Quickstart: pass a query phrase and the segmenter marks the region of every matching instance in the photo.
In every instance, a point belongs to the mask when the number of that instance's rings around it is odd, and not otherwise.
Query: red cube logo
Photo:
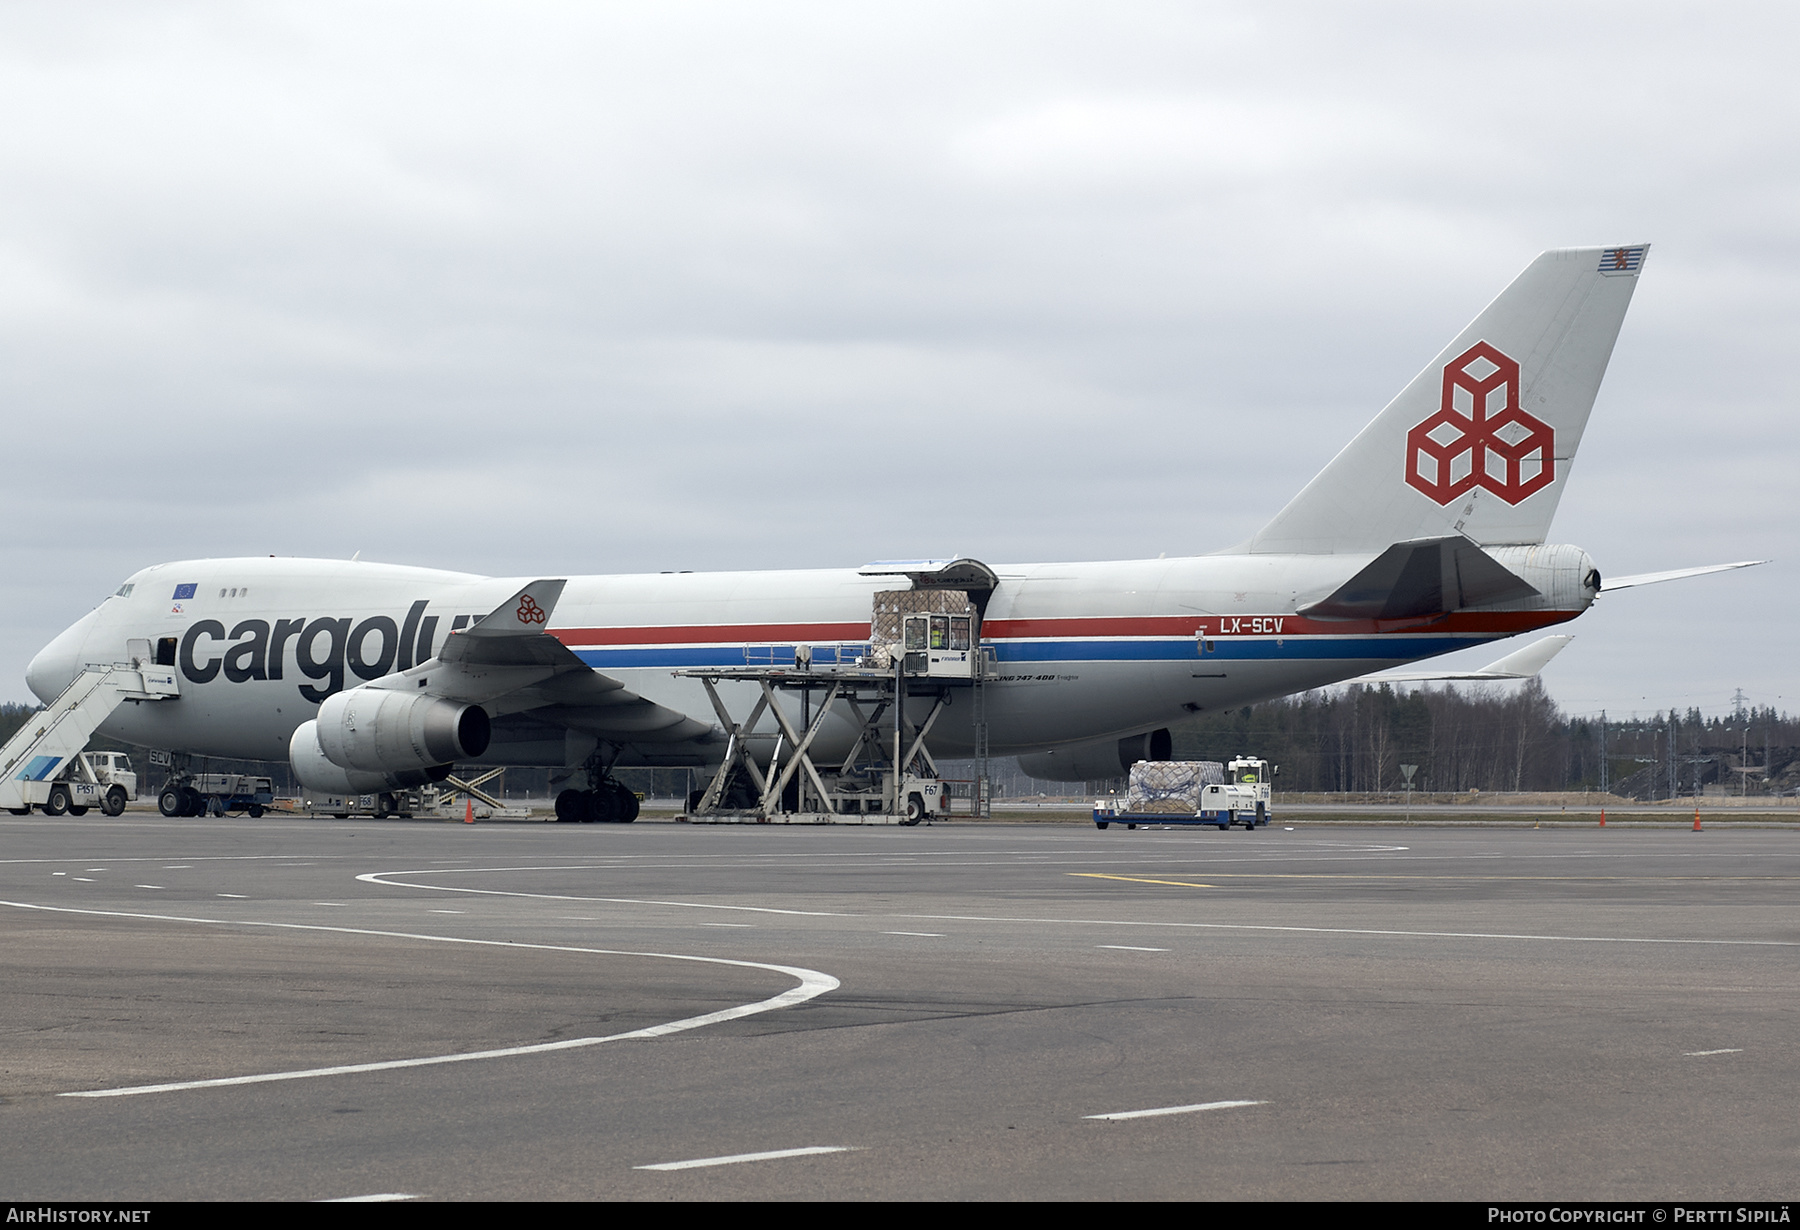
[[[1406,483],[1444,506],[1476,487],[1484,488],[1509,504],[1516,504],[1554,481],[1554,433],[1550,425],[1524,411],[1520,405],[1520,371],[1518,363],[1486,342],[1479,342],[1445,366],[1439,410],[1411,429],[1407,436]]]

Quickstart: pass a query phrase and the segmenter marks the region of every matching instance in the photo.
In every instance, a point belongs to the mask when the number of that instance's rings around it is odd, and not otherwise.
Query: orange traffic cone
[[[465,824],[473,824],[475,821],[473,814],[473,803],[471,798],[467,799],[465,819]]]
[[[1599,822],[1599,827],[1605,827],[1606,822],[1604,806],[1601,808]]]
[[[1697,832],[1702,831],[1700,812],[1699,806],[1697,802],[1695,810],[1693,830]]]

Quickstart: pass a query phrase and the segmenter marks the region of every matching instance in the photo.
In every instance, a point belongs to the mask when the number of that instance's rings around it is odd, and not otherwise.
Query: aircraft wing
[[[1610,579],[1603,579],[1600,592],[1608,592],[1621,589],[1760,565],[1770,561],[1760,560],[1718,564],[1634,575]]]
[[[1362,677],[1358,682],[1373,683],[1446,681],[1501,681],[1526,679],[1536,676],[1550,660],[1575,638],[1571,635],[1550,635],[1475,671],[1457,672],[1444,671],[1428,672],[1381,673]]]
[[[613,742],[663,742],[702,739],[712,728],[630,691],[621,683],[595,671],[546,630],[566,580],[541,578],[528,584],[472,626],[448,636],[435,659],[364,685],[369,688],[420,693],[469,704],[480,704],[494,716],[531,711],[532,717]]]

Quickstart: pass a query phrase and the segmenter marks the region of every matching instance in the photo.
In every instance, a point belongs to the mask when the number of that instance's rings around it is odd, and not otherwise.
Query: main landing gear
[[[158,804],[160,813],[165,817],[172,818],[201,816],[205,809],[205,803],[198,791],[186,786],[170,785],[159,795]]]
[[[634,793],[616,781],[603,781],[595,789],[583,790],[568,789],[561,792],[555,800],[555,811],[558,822],[581,823],[631,823],[639,815],[639,801]]]

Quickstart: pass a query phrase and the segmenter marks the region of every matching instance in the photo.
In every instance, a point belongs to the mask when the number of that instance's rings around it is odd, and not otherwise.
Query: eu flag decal
[[[185,583],[176,585],[172,600],[185,600],[194,598],[197,590],[197,583]]]

